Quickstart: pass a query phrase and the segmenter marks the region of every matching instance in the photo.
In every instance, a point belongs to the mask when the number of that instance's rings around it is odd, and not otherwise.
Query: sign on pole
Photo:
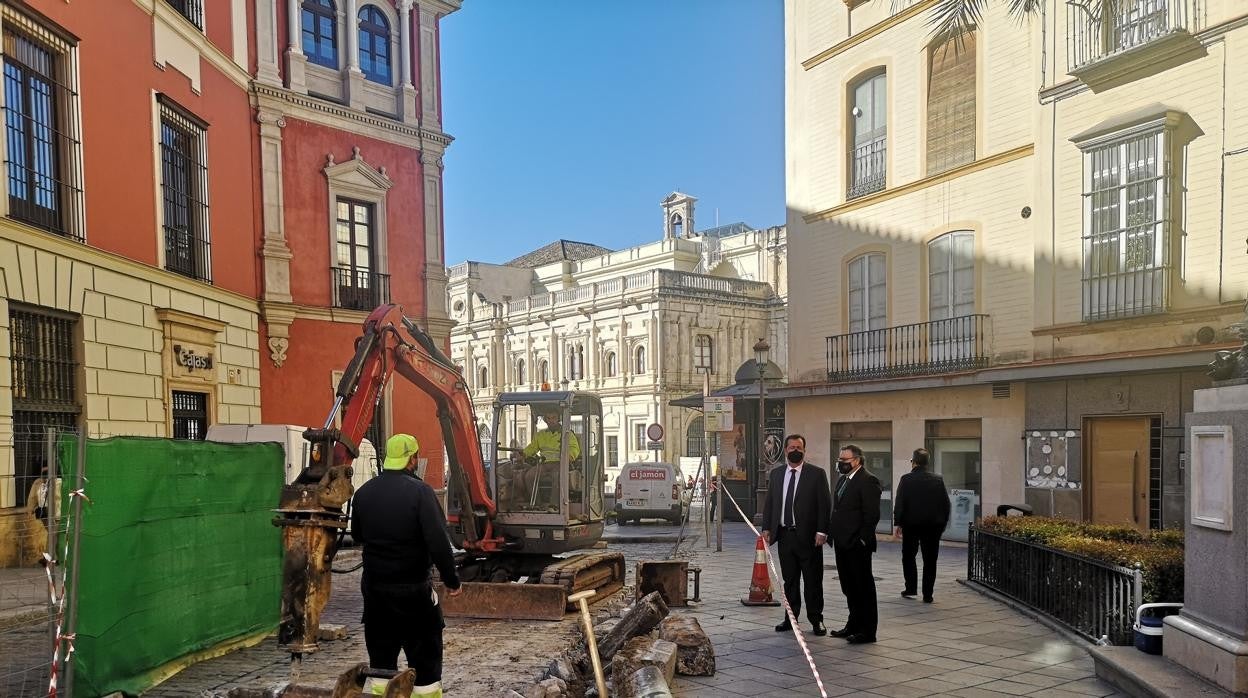
[[[706,432],[729,432],[733,430],[733,397],[709,397],[704,397],[704,427]]]
[[[662,425],[657,423],[652,423],[647,427],[646,434],[651,441],[656,442],[662,442],[664,434],[664,429]]]

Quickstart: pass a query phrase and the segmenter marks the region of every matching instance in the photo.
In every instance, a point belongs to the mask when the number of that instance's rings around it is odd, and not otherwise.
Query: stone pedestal
[[[1184,607],[1181,614],[1165,618],[1164,649],[1165,657],[1237,694],[1248,694],[1248,470],[1248,384],[1237,383],[1195,391],[1194,410],[1186,419],[1187,465],[1184,475],[1186,492],[1185,519],[1186,542]]]

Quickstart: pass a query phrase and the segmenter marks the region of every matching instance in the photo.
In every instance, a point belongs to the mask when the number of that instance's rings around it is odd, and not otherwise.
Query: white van
[[[616,480],[615,492],[617,521],[621,526],[630,520],[639,521],[644,518],[665,519],[676,525],[688,517],[688,500],[684,495],[685,483],[678,467],[672,463],[645,462],[624,464]]]

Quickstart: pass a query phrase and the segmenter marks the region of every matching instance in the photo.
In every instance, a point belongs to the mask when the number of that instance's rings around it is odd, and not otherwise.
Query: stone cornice
[[[313,123],[327,124],[343,130],[411,148],[421,149],[428,144],[444,149],[454,140],[452,136],[436,129],[417,127],[394,120],[355,110],[333,102],[293,92],[284,88],[259,82],[251,82],[259,110],[274,112]]]

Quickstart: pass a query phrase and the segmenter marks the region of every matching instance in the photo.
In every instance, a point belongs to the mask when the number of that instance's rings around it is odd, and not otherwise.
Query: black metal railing
[[[1079,0],[1067,3],[1068,33],[1069,48],[1068,63],[1072,71],[1101,60],[1106,59],[1178,32],[1185,32],[1194,28],[1197,19],[1196,0]]]
[[[856,147],[853,152],[851,166],[851,180],[847,195],[848,200],[883,190],[886,185],[886,169],[887,139],[882,137],[867,143]]]
[[[380,305],[390,302],[389,275],[364,269],[345,267],[332,267],[331,272],[331,282],[333,290],[333,305],[340,308],[371,311]]]
[[[1108,564],[1044,546],[979,530],[972,526],[969,531],[967,579],[1005,595],[1061,623],[1087,639],[1118,645],[1132,645],[1135,610],[1142,601],[1142,571]]]
[[[164,0],[173,8],[198,28],[203,30],[203,9],[202,0]]]
[[[989,366],[990,316],[978,314],[827,337],[827,361],[828,381],[835,382],[858,379],[886,378],[974,370]]]

